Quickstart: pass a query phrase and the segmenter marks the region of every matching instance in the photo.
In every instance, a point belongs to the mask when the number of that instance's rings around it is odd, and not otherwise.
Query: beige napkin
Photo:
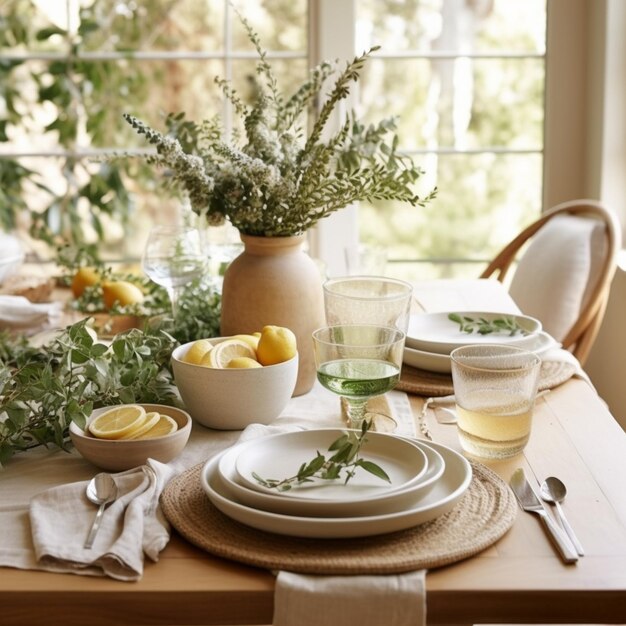
[[[78,482],[62,485],[43,492],[33,497],[30,504],[30,518],[33,542],[38,566],[49,571],[90,575],[107,575],[118,580],[137,581],[143,574],[144,554],[155,562],[169,540],[169,525],[159,508],[159,497],[165,485],[176,472],[168,466],[150,459],[146,465],[121,473],[113,474],[118,490],[118,499],[106,508],[92,549],[85,549],[84,544],[98,508],[86,498],[85,492],[88,482]]]
[[[49,303],[33,303],[23,296],[5,295],[0,295],[0,329],[7,328],[17,328],[21,329],[30,327],[36,328],[56,319],[60,316],[62,307],[61,302]]]
[[[570,351],[560,348],[555,348],[541,354],[542,361],[550,362],[567,363],[573,365],[575,369],[574,376],[583,380],[588,383],[591,387],[595,389],[587,373],[583,369],[577,358]]]
[[[407,574],[379,576],[317,576],[280,572],[277,579],[275,595],[274,626],[335,626],[339,624],[346,626],[418,626],[426,623],[425,580],[425,571],[421,570]]]
[[[273,626],[333,626],[338,623],[344,626],[420,626],[425,624],[426,609],[425,570],[398,575],[336,576],[314,576],[282,571],[278,572],[275,592]],[[301,429],[343,427],[329,411],[327,419],[320,416],[325,414],[321,412],[307,417],[281,417],[268,426],[257,424],[250,425],[241,434],[240,441],[248,441],[258,437]]]

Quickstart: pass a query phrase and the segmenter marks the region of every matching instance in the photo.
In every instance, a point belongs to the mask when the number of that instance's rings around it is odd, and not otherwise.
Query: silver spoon
[[[87,498],[93,503],[99,506],[99,508],[83,548],[87,549],[91,549],[98,530],[100,526],[101,519],[106,506],[117,498],[117,487],[115,482],[111,475],[106,473],[98,473],[89,483],[86,490]]]
[[[555,477],[549,477],[541,484],[540,493],[543,500],[554,504],[559,518],[564,529],[571,540],[579,556],[584,556],[584,550],[573,530],[566,518],[560,504],[565,498],[567,491],[563,482]]]

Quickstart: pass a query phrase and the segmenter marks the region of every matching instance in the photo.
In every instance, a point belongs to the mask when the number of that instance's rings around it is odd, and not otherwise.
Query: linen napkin
[[[143,575],[144,554],[154,561],[158,560],[159,554],[169,541],[170,528],[158,505],[160,495],[165,485],[176,472],[163,463],[149,459],[146,465],[113,475],[118,489],[118,498],[105,509],[99,530],[92,549],[85,549],[84,544],[97,512],[97,506],[88,500],[85,493],[88,481],[70,483],[53,488],[36,495],[31,499],[29,516],[31,524],[33,544],[38,566],[49,571],[89,575],[106,575],[119,580],[136,581]]]
[[[379,576],[319,576],[295,574],[290,572],[279,572],[276,584],[274,617],[273,626],[334,626],[338,624],[345,626],[418,626],[426,623],[425,578],[425,569],[407,574]]]
[[[7,295],[0,295],[0,329],[20,329],[32,327],[36,328],[56,319],[61,315],[62,304],[60,302],[48,303],[33,303],[23,296]]]
[[[426,621],[426,610],[425,569],[406,574],[392,575],[336,576],[306,575],[283,571],[278,572],[275,590],[273,626],[332,626],[339,624],[351,626],[423,626]],[[248,441],[258,437],[297,430],[315,428],[343,427],[331,410],[325,413],[315,411],[310,416],[282,417],[267,426],[252,424],[242,432],[239,441]],[[321,419],[320,414],[330,416]]]
[[[570,352],[562,348],[554,348],[541,355],[542,361],[550,362],[567,363],[575,367],[574,377],[580,378],[586,382],[595,390],[595,389],[587,373],[585,372],[577,358]]]

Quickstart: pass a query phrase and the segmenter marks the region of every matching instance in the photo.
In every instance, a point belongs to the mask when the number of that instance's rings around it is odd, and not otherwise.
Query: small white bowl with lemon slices
[[[240,430],[253,423],[268,424],[280,415],[292,396],[296,383],[298,368],[298,353],[282,362],[268,365],[253,364],[254,351],[248,354],[242,344],[241,336],[223,337],[201,340],[211,344],[210,351],[206,356],[204,364],[187,362],[187,354],[199,342],[189,342],[178,347],[173,351],[171,360],[175,381],[184,404],[194,420],[207,427],[220,430]],[[240,360],[237,367],[226,365],[234,359]]]
[[[94,410],[88,419],[84,430],[72,421],[69,430],[71,439],[78,452],[86,459],[102,469],[109,471],[121,471],[144,465],[149,458],[165,463],[169,462],[181,453],[187,443],[191,429],[191,417],[186,411],[173,407],[155,404],[135,404],[104,407]]]

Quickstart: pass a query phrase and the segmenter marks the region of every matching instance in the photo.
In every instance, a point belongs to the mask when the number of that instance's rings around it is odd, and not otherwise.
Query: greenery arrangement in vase
[[[148,157],[149,162],[167,169],[171,178],[186,190],[193,212],[206,218],[207,224],[216,226],[228,221],[240,231],[245,248],[243,254],[231,264],[223,280],[221,326],[223,335],[252,332],[268,323],[289,327],[297,334],[301,368],[295,395],[308,391],[315,380],[311,333],[324,322],[321,278],[312,261],[307,265],[299,251],[304,233],[321,219],[358,200],[398,200],[421,206],[435,195],[435,189],[424,198],[415,194],[414,185],[423,172],[408,156],[399,153],[394,119],[385,119],[376,124],[365,125],[351,112],[334,134],[327,127],[337,105],[349,95],[351,84],[358,81],[365,64],[375,48],[355,58],[341,70],[337,63],[325,62],[311,70],[308,80],[287,97],[279,91],[276,78],[257,35],[243,16],[238,15],[258,55],[254,100],[248,105],[225,79],[215,78],[241,120],[243,130],[225,139],[219,116],[198,123],[184,119],[184,114],[170,115],[166,122],[169,132],[165,135],[130,115],[124,117],[157,151]],[[322,101],[316,118],[307,134],[303,126],[311,105]],[[252,241],[256,239],[281,238],[289,245],[274,246]],[[326,97],[321,93],[335,77]]]

